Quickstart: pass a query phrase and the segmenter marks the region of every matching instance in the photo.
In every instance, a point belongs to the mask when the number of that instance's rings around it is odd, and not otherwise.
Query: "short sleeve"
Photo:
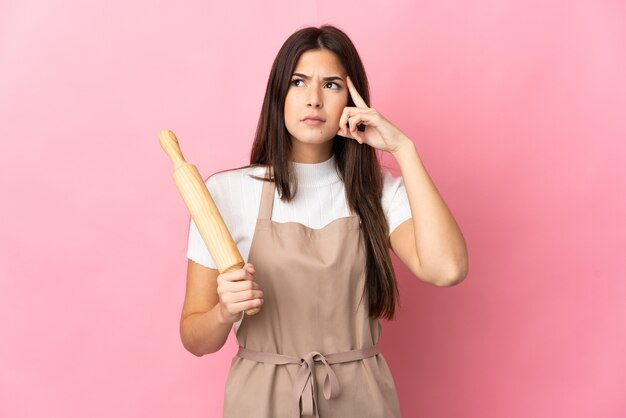
[[[397,177],[393,177],[391,173],[383,171],[383,187],[382,202],[383,210],[387,219],[390,234],[402,223],[412,217],[410,207],[402,176]]]
[[[190,224],[188,241],[187,258],[199,264],[212,269],[217,269],[217,267],[207,248],[197,227],[192,218]],[[217,192],[214,177],[210,177],[205,183],[209,192],[218,207],[219,194]]]

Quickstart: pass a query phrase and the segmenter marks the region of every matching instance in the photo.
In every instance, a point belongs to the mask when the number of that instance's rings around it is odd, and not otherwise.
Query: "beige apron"
[[[264,303],[259,314],[252,316],[245,315],[237,331],[239,351],[232,361],[225,389],[223,418],[298,418],[302,416],[351,418],[400,418],[400,408],[391,372],[377,345],[382,330],[378,319],[369,319],[367,297],[362,297],[366,276],[366,255],[360,231],[360,221],[356,215],[336,219],[321,229],[313,229],[297,222],[279,223],[271,220],[275,187],[273,182],[264,182],[259,213],[249,257],[256,270],[254,277],[264,292]]]

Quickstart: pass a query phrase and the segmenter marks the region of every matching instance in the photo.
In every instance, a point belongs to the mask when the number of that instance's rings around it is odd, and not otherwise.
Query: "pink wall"
[[[383,349],[395,377],[404,416],[437,418],[626,417],[626,271],[623,217],[626,212],[626,31],[623,1],[404,1],[392,6],[384,2],[274,1],[263,5],[234,2],[61,1],[5,0],[0,3],[0,117],[3,136],[0,170],[3,198],[0,207],[0,417],[219,417],[224,384],[235,346],[233,335],[220,353],[198,359],[182,349],[177,325],[184,293],[188,215],[171,178],[171,165],[157,143],[159,130],[169,128],[177,132],[186,155],[204,174],[246,163],[271,62],[285,37],[306,24],[334,23],[349,33],[363,57],[372,85],[372,105],[413,138],[427,168],[463,230],[470,250],[470,273],[465,282],[454,288],[435,288],[413,278],[398,264],[402,306],[397,321],[384,324]]]

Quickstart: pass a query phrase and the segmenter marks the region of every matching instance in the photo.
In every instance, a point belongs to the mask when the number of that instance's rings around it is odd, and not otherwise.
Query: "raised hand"
[[[366,144],[378,149],[392,153],[397,152],[402,144],[409,139],[404,135],[402,131],[390,122],[377,111],[373,108],[369,108],[356,89],[351,79],[347,76],[347,84],[349,92],[356,107],[345,106],[339,122],[339,129],[337,134],[344,137],[353,139],[362,144]],[[361,132],[358,128],[360,124],[366,128]]]

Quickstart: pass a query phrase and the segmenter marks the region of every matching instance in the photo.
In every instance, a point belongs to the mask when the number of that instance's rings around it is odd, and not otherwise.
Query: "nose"
[[[318,108],[322,107],[322,96],[319,89],[315,86],[310,86],[312,87],[308,89],[309,93],[307,99],[307,106],[311,107]]]

